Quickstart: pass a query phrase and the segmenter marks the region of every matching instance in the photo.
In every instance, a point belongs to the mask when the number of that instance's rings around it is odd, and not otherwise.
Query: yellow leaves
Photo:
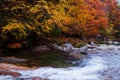
[[[12,22],[7,25],[8,26],[2,27],[3,32],[4,31],[9,31],[13,29],[19,29],[24,28],[23,25],[17,22],[13,23],[15,22]]]
[[[41,6],[40,5],[36,5],[30,9],[30,12],[33,13],[39,12],[39,10]]]
[[[38,3],[32,7],[30,9],[30,13],[34,13],[33,14],[41,11],[42,9],[48,11],[49,8],[47,2],[44,0],[39,0],[41,1],[37,1]]]
[[[33,27],[29,25],[27,25],[25,26],[29,29],[27,30],[33,30]]]
[[[37,34],[38,36],[42,34],[42,33],[38,31]]]
[[[38,4],[45,5],[47,5],[47,2],[44,0],[38,0],[38,2],[37,0]]]
[[[71,24],[71,21],[73,21],[71,20],[72,18],[70,17],[70,15],[68,14],[68,12],[65,11],[65,9],[69,9],[70,7],[67,5],[63,3],[62,3],[55,6],[56,8],[54,10],[52,10],[52,13],[53,15],[52,15],[52,23],[55,23],[59,29],[60,28],[61,30],[66,31],[66,28],[65,27],[67,25]],[[57,7],[56,6],[57,6]]]
[[[7,25],[4,27],[2,27],[2,29],[1,33],[2,31],[1,36],[3,39],[7,39],[12,38],[10,36],[14,37],[14,39],[18,40],[19,39],[23,39],[27,37],[27,34],[25,30],[26,30],[26,27],[22,24],[19,22],[15,20],[11,20],[13,21],[11,22]]]
[[[109,34],[113,31],[113,28],[112,27],[108,27],[106,30],[106,33]]]
[[[44,32],[49,33],[52,29],[52,27],[50,27],[51,23],[51,21],[50,20],[46,20],[46,22],[45,20],[41,27],[43,31]]]

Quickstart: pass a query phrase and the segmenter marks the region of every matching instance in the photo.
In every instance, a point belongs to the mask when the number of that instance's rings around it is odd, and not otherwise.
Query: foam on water
[[[84,67],[74,66],[76,67],[63,68],[59,68],[45,67],[34,70],[28,70],[24,71],[20,70],[16,72],[18,72],[22,74],[21,78],[25,78],[38,76],[44,78],[48,78],[52,80],[100,80],[101,72],[105,70],[107,67],[107,66],[103,64],[106,63],[102,60],[103,59],[97,56],[92,57],[86,58],[88,59],[82,62],[86,65]]]
[[[13,80],[15,79],[11,76],[7,76],[9,75],[5,76],[1,75],[0,78],[0,80]]]
[[[119,80],[120,78],[119,76],[120,72],[120,53],[118,49],[120,46],[116,46],[112,45],[108,46],[106,45],[102,45],[98,47],[104,50],[97,50],[99,54],[88,54],[88,57],[84,59],[82,63],[78,63],[80,64],[77,66],[66,68],[59,68],[45,67],[34,70],[25,70],[27,71],[19,70],[11,70],[13,71],[18,72],[23,75],[20,76],[20,78],[39,77],[46,78],[53,80],[107,80],[106,78],[110,76],[112,76],[112,79],[110,80]],[[10,76],[0,76],[0,80],[12,80],[12,77]],[[109,48],[113,48],[112,50],[110,49],[109,51]],[[85,66],[80,66],[83,65]]]

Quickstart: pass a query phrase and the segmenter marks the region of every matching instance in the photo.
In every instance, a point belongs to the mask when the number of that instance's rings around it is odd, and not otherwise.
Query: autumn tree
[[[68,30],[67,29],[66,24],[67,26],[70,22],[70,18],[67,13],[66,8],[70,7],[67,2],[67,1],[62,0],[58,1],[50,0],[51,1],[43,0],[33,0],[35,1],[29,0],[25,0],[17,1],[13,0],[9,1],[10,0],[5,0],[0,2],[1,6],[0,13],[0,21],[1,33],[0,35],[2,40],[5,41],[5,40],[7,41],[9,40],[13,42],[31,38],[34,39],[35,39],[35,37],[39,36],[39,37],[52,35],[58,33],[54,30],[57,30],[61,32],[64,31]],[[14,40],[11,40],[12,39]]]
[[[75,37],[75,36],[83,38],[84,37],[94,37],[98,35],[99,34],[108,36],[106,35],[108,35],[116,31],[119,32],[119,27],[120,23],[119,20],[120,12],[117,4],[115,0],[56,0],[23,0],[19,1],[13,0],[1,0],[0,3],[0,33],[1,31],[0,36],[1,40],[6,41],[11,41],[13,42],[25,40],[35,39],[35,37],[50,37],[57,36],[55,37],[61,36],[65,36],[67,35]]]
[[[119,20],[120,16],[120,12],[117,1],[115,0],[104,0],[106,12],[108,19],[108,23],[109,21],[108,27],[106,32],[109,33],[107,35],[111,36],[115,36],[115,34],[117,38],[119,34],[119,28],[120,24]]]
[[[107,28],[108,24],[108,19],[106,14],[105,11],[104,3],[99,0],[72,0],[71,5],[72,3],[72,9],[71,7],[69,11],[71,15],[72,18],[73,16],[72,23],[74,25],[70,26],[69,31],[70,34],[78,34],[78,35],[83,37],[84,35],[84,37],[91,36],[95,36],[99,34],[100,34],[101,30],[103,30]]]

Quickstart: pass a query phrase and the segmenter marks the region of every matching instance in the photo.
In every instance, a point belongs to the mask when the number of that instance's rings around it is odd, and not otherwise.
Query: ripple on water
[[[63,68],[59,68],[45,67],[34,70],[28,70],[24,71],[20,70],[16,71],[22,74],[21,78],[25,78],[37,76],[44,78],[48,78],[52,80],[101,80],[100,78],[101,74],[107,67],[105,64],[105,62],[101,57],[93,55],[93,56],[91,55],[90,57],[83,60],[83,62],[85,65],[84,67],[74,66],[76,67]]]
[[[0,78],[0,80],[13,80],[15,79],[11,76],[8,76],[7,74],[7,76],[1,75]]]
[[[45,67],[34,70],[25,70],[27,71],[19,70],[11,70],[14,71],[18,72],[22,74],[20,77],[22,78],[26,78],[38,76],[38,77],[47,78],[53,80],[120,80],[120,54],[119,50],[98,50],[99,54],[88,54],[88,57],[84,59],[82,63],[79,63],[81,64],[77,66],[66,68],[59,68]],[[0,76],[0,80],[4,80],[5,77],[6,76]],[[7,75],[5,80],[10,80],[6,78],[11,78],[11,76],[8,76]],[[80,65],[81,65],[85,65],[81,67]]]

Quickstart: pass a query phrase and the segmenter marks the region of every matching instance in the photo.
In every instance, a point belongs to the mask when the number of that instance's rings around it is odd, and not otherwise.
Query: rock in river
[[[6,75],[4,76],[9,75],[15,77],[20,77],[22,75],[20,73],[11,71],[9,70],[0,70],[0,75]]]

